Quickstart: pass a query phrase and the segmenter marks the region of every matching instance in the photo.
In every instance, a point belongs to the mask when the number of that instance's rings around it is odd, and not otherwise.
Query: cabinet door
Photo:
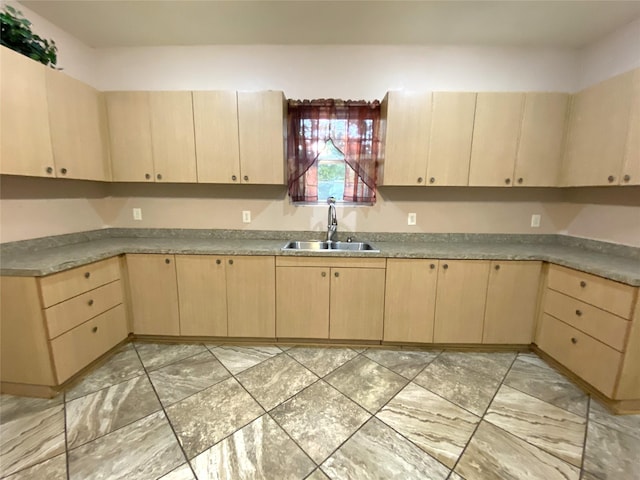
[[[484,321],[483,343],[500,344],[530,344],[533,340],[541,266],[541,262],[515,261],[492,261],[490,270]]]
[[[0,95],[2,99],[0,103],[1,119],[0,160],[0,173],[7,174],[38,176],[56,176],[51,143],[45,75],[46,66],[4,47],[0,47]]]
[[[277,294],[276,303],[276,336],[280,338],[329,338],[329,315],[330,269],[325,267],[276,267],[276,290]]]
[[[332,339],[382,340],[383,331],[385,269],[353,268],[331,268],[331,281],[330,324],[329,335]]]
[[[438,278],[435,313],[434,342],[439,343],[482,343],[483,323],[490,263],[489,261],[457,261],[441,260]]]
[[[177,285],[174,255],[138,254],[131,254],[126,257],[130,288],[131,308],[133,316],[133,329],[135,334],[146,335],[180,335]]]
[[[154,173],[151,140],[149,101],[148,92],[107,92],[105,96],[107,107],[113,182],[154,182]]]
[[[524,98],[524,93],[478,93],[476,107],[470,165],[469,186],[508,186],[512,184],[516,154],[521,123]]]
[[[521,133],[518,148],[514,178],[515,186],[558,186],[565,129],[568,110],[569,95],[564,93],[526,93]]]
[[[462,92],[433,92],[433,114],[432,119],[427,172],[427,185],[464,186],[468,185],[471,148],[476,101],[476,93]]]
[[[275,337],[275,258],[270,256],[236,256],[227,258],[226,272],[227,282],[228,334],[232,337]]]
[[[384,158],[382,166],[381,185],[423,185],[427,169],[427,163],[431,117],[431,92],[423,93],[410,93],[393,91],[388,93],[382,106],[382,118],[385,125]]]
[[[237,98],[235,91],[195,91],[193,95],[193,105],[198,183],[240,183],[240,163],[238,137],[238,121]]]
[[[150,118],[153,160],[156,182],[197,182],[196,167],[194,129],[194,123],[191,91],[174,91],[172,92],[149,92]]]
[[[110,180],[109,158],[107,146],[106,111],[102,94],[91,87],[58,71],[48,69],[46,74],[51,132],[51,139],[58,177],[95,180]]]
[[[438,270],[438,260],[388,259],[387,264],[385,294],[384,341],[417,342],[429,343],[433,341],[433,336],[436,290]]]
[[[630,103],[631,107],[625,155],[622,171],[620,176],[622,185],[640,185],[640,68],[633,71],[633,80],[632,95]]]
[[[264,91],[262,92],[238,92],[239,149],[240,153],[242,183],[261,184],[285,184],[284,128],[286,115],[284,93],[277,91]]]
[[[180,335],[187,336],[227,336],[227,296],[224,258],[218,256],[204,255],[177,255],[175,258],[178,290],[180,321]]]
[[[564,185],[573,186],[618,184],[625,151],[629,121],[630,101],[632,94],[633,72],[628,72],[591,87],[574,95],[572,101],[562,175]]]

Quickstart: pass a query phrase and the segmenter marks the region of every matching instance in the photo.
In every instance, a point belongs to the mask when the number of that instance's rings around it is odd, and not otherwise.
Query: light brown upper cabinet
[[[107,107],[113,182],[154,182],[154,172],[151,136],[149,97],[149,92],[107,92],[105,95]]]
[[[193,108],[195,132],[195,140],[197,164],[198,183],[241,183],[241,175],[238,136],[238,114],[237,95],[235,91],[194,91],[193,96]]]
[[[58,71],[47,69],[46,76],[52,148],[58,177],[106,181],[111,179],[108,148],[106,112],[103,95],[93,88]]]
[[[191,91],[177,91],[175,92],[110,92],[106,95],[110,130],[113,174],[114,181],[154,182],[176,182],[197,183],[196,169],[194,127]]]
[[[238,110],[239,147],[242,183],[257,184],[285,184],[285,135],[286,105],[284,94],[279,91],[262,91],[258,92],[237,92]]]
[[[519,143],[516,157],[515,170],[511,184],[515,186],[558,186],[563,146],[568,110],[569,95],[564,93],[537,93],[525,93],[524,109]]]
[[[630,115],[628,132],[625,155],[621,176],[621,185],[640,185],[640,68],[633,71],[633,86],[632,90]]]
[[[533,261],[492,261],[489,275],[483,333],[483,343],[494,344],[530,344],[534,338],[534,326],[540,280],[541,262]]]
[[[0,98],[1,123],[0,156],[0,173],[7,174],[37,176],[55,176],[55,168],[51,143],[45,73],[47,67],[7,48],[0,46]]]
[[[427,170],[427,185],[464,186],[468,184],[471,148],[476,100],[476,93],[462,92],[433,92],[433,108],[429,146],[429,154]]]
[[[478,93],[477,98],[471,154],[469,181],[469,186],[511,186],[513,182],[513,175],[521,124],[524,100],[524,93],[509,93]]]
[[[599,83],[574,95],[572,101],[562,173],[562,184],[566,186],[610,185],[638,183],[637,175],[639,158],[633,158],[633,145],[628,146],[627,142],[629,134],[631,107],[634,90],[634,78],[638,72],[631,71]],[[630,132],[632,141],[637,132],[637,122],[635,132]],[[633,116],[637,116],[637,106],[634,106],[636,112]],[[627,152],[632,156],[625,159]],[[624,172],[623,167],[630,173]]]
[[[482,343],[483,325],[490,261],[460,260],[440,260],[436,298],[434,336],[434,343]]]
[[[431,106],[432,96],[431,92],[411,93],[392,91],[387,93],[381,105],[381,116],[384,128],[384,156],[380,169],[380,185],[389,186],[403,186],[424,185],[427,172],[427,165],[431,116]]]

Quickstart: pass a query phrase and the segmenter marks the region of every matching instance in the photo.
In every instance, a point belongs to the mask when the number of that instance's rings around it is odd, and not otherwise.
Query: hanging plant
[[[24,18],[23,14],[10,5],[5,5],[4,9],[0,14],[1,31],[0,34],[0,44],[48,66],[55,67],[57,60],[57,46],[53,40],[44,39],[31,31],[31,23],[28,19]]]

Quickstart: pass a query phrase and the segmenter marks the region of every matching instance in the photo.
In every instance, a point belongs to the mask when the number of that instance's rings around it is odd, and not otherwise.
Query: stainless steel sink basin
[[[284,251],[320,251],[328,253],[335,253],[349,251],[354,251],[374,253],[379,253],[379,250],[369,243],[365,242],[337,242],[315,241],[290,241],[281,249]]]

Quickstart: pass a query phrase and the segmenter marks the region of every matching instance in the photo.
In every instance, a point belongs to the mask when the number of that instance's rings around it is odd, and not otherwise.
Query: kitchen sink
[[[348,242],[304,241],[290,241],[281,249],[284,251],[318,251],[330,253],[353,251],[375,253],[381,252],[376,247],[369,243],[365,242]]]

